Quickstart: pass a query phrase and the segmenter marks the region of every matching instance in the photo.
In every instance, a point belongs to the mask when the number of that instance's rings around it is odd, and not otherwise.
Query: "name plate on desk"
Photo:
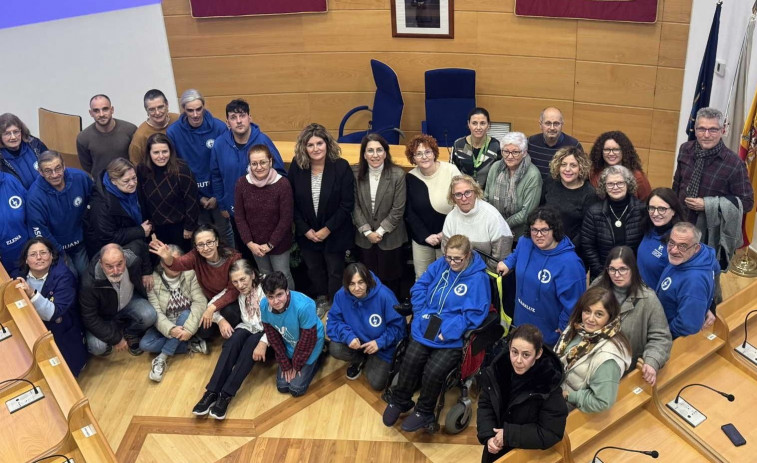
[[[19,300],[14,303],[16,307],[16,308],[20,309],[26,307],[27,305],[25,301],[23,300]]]
[[[90,424],[81,428],[81,430],[82,434],[86,437],[90,437],[96,434],[96,431],[94,427]]]

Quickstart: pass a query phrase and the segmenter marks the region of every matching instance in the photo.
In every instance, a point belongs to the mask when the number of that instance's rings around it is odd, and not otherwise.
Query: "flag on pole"
[[[755,184],[757,167],[755,160],[757,157],[757,92],[753,99],[750,111],[747,116],[741,137],[741,141],[738,154],[741,159],[746,162],[749,176],[753,188],[757,188]],[[754,209],[747,213],[743,221],[744,240],[745,246],[749,244],[754,231],[755,212]]]
[[[714,70],[716,62],[716,58],[722,2],[720,0],[717,4],[705,50],[698,78],[691,111],[686,131],[688,135],[688,140],[695,140],[695,124],[696,114],[699,109],[709,106],[712,87]]]

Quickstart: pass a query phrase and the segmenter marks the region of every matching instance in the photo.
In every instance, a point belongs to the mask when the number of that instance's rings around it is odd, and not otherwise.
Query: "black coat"
[[[103,246],[110,243],[115,243],[133,251],[140,259],[142,267],[139,275],[151,275],[153,270],[149,251],[142,226],[136,222],[123,208],[117,198],[104,188],[102,174],[94,184],[87,209],[83,217],[83,227],[85,243],[88,255],[92,257],[99,253]],[[140,206],[146,218],[144,203],[140,197]]]
[[[332,161],[327,159],[322,176],[318,213],[316,214],[313,206],[310,169],[302,169],[293,161],[287,176],[293,188],[295,236],[297,241],[301,248],[332,253],[344,252],[352,247],[354,240],[354,229],[352,219],[352,214],[354,207],[354,175],[347,161],[343,159]],[[304,236],[309,229],[317,231],[327,226],[331,233],[322,243],[314,243]]]
[[[606,199],[589,207],[584,218],[581,232],[583,257],[590,271],[590,276],[592,280],[603,273],[606,258],[613,247],[622,245],[629,246],[635,253],[643,237],[642,220],[646,213],[644,204],[634,196],[630,196],[629,209],[623,219],[625,226],[625,241],[619,243],[613,234],[615,218],[609,208],[609,203]]]
[[[99,263],[99,252],[93,259],[82,278],[79,296],[80,313],[84,327],[96,337],[110,345],[118,344],[123,336],[116,320],[119,304],[118,293],[107,278]],[[134,286],[134,294],[147,299],[147,293],[142,282],[141,273],[141,260],[129,250],[124,250],[125,257],[130,280]]]
[[[481,393],[478,401],[477,422],[477,435],[479,442],[486,446],[488,440],[495,435],[493,428],[503,428],[505,446],[498,455],[489,454],[485,446],[482,461],[492,462],[514,448],[533,449],[548,449],[560,441],[564,433],[568,411],[560,386],[563,378],[563,368],[559,359],[548,347],[544,347],[542,355],[527,373],[530,379],[527,385],[513,397],[511,380],[514,373],[509,356],[509,350],[505,350],[494,359],[491,365],[483,371],[481,379]]]

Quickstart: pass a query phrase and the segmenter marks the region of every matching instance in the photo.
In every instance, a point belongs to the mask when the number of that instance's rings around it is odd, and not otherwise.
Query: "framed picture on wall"
[[[454,0],[390,0],[391,5],[392,37],[439,38],[454,38]]]

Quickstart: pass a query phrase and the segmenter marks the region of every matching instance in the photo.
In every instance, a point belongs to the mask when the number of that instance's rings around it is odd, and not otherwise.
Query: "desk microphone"
[[[693,383],[685,386],[680,389],[674,401],[677,405],[679,400],[680,396],[684,389],[693,386],[699,386],[713,391],[728,399],[729,402],[733,402],[735,400],[735,396],[732,394],[726,393],[715,389],[709,386],[703,384],[697,383]]]
[[[623,451],[643,454],[651,457],[655,459],[659,457],[659,452],[655,450],[647,451],[643,450],[639,450],[624,448],[613,446],[606,446],[599,449],[595,454],[590,463],[595,463],[600,452],[606,449],[614,449]]]

